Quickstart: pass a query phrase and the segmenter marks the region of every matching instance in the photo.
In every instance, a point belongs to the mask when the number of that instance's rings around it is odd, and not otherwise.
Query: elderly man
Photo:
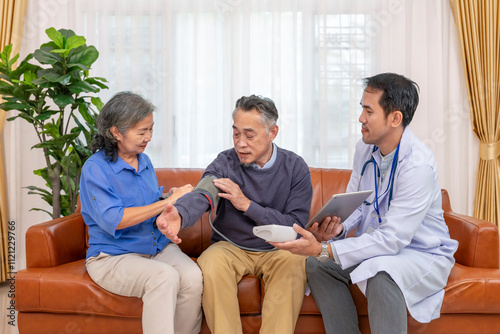
[[[158,226],[168,238],[177,243],[181,241],[177,235],[179,229],[193,225],[212,205],[217,208],[212,239],[213,244],[197,259],[204,277],[203,307],[208,325],[212,333],[242,333],[236,286],[243,276],[249,274],[262,278],[265,284],[265,295],[263,303],[261,333],[293,333],[303,299],[306,284],[305,267],[305,257],[294,255],[285,251],[275,250],[263,240],[253,235],[253,226],[273,224],[291,226],[295,224],[304,226],[308,220],[312,193],[312,188],[309,169],[303,159],[296,154],[278,147],[273,142],[278,132],[278,112],[272,100],[254,95],[238,99],[233,114],[233,134],[234,148],[221,152],[206,169],[196,189],[178,200],[174,206],[169,205],[158,219]]]

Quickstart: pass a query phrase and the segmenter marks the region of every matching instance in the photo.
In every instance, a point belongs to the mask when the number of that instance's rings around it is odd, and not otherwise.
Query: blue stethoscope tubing
[[[379,223],[381,223],[381,220],[379,208],[379,198],[389,191],[389,195],[388,208],[389,208],[391,203],[393,192],[393,188],[395,176],[395,171],[397,166],[400,144],[399,142],[392,162],[392,164],[389,179],[389,183],[386,189],[382,194],[378,195],[378,179],[380,176],[380,168],[378,168],[377,164],[373,156],[373,155],[378,149],[377,145],[373,147],[371,158],[365,162],[361,170],[360,176],[360,180],[358,184],[358,189],[367,166],[371,163],[373,164],[374,175],[375,193],[375,197],[373,202],[369,203],[368,201],[364,201],[364,205],[369,205],[373,204],[378,216]]]

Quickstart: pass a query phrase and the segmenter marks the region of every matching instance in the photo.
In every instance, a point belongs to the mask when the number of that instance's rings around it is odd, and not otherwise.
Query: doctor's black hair
[[[383,73],[370,77],[364,79],[365,90],[369,91],[371,89],[381,91],[383,92],[380,98],[379,103],[383,109],[386,117],[392,112],[397,110],[401,111],[403,116],[402,123],[404,127],[410,124],[419,102],[419,86],[413,81],[401,75],[393,73]]]
[[[152,103],[135,93],[124,91],[118,93],[111,98],[104,106],[97,117],[96,122],[98,132],[93,138],[91,145],[92,154],[99,150],[104,149],[105,154],[111,161],[115,161],[118,156],[118,152],[117,141],[110,130],[114,125],[123,136],[126,132],[148,116],[156,109]]]
[[[270,99],[262,96],[250,95],[252,96],[244,96],[237,100],[234,110],[232,114],[233,120],[238,109],[246,111],[256,110],[261,114],[263,118],[263,122],[266,127],[268,131],[275,125],[279,116],[278,111],[276,107],[274,102]]]

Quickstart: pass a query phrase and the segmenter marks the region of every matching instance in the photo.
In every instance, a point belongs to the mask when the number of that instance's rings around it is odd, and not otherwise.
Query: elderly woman
[[[154,168],[148,156],[143,153],[152,136],[154,106],[138,95],[127,91],[115,95],[103,108],[97,119],[98,134],[92,142],[93,155],[87,160],[82,170],[80,199],[82,216],[88,226],[89,240],[86,263],[87,271],[94,282],[103,288],[118,295],[140,297],[143,301],[142,325],[144,333],[199,333],[201,325],[202,274],[198,266],[173,243],[158,230],[155,220],[168,203],[173,203],[180,197],[193,189],[191,185],[171,189],[166,200],[161,200],[163,187],[159,187]]]

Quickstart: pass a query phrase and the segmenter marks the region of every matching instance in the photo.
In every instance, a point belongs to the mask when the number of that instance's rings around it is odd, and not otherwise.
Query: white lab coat
[[[373,205],[362,205],[343,223],[347,231],[357,227],[355,238],[349,238],[333,241],[342,268],[346,268],[360,264],[351,274],[352,282],[357,284],[365,294],[367,280],[380,271],[386,271],[399,286],[405,298],[408,309],[413,318],[420,322],[425,323],[439,317],[444,294],[444,289],[451,269],[455,262],[453,255],[458,246],[458,242],[450,238],[443,216],[441,194],[434,157],[430,149],[417,138],[407,127],[401,139],[392,197],[389,210],[388,205],[389,191],[379,198],[379,209],[382,220],[380,224]],[[373,156],[379,167],[381,163],[380,149],[373,153],[373,145],[367,145],[360,141],[356,146],[352,175],[347,188],[347,192],[357,191],[359,182],[359,190],[374,189],[374,179],[373,164],[368,165],[360,182],[360,175],[363,164]],[[388,174],[379,190],[379,195],[387,189],[390,178]],[[371,202],[375,196],[374,191],[367,200]]]

